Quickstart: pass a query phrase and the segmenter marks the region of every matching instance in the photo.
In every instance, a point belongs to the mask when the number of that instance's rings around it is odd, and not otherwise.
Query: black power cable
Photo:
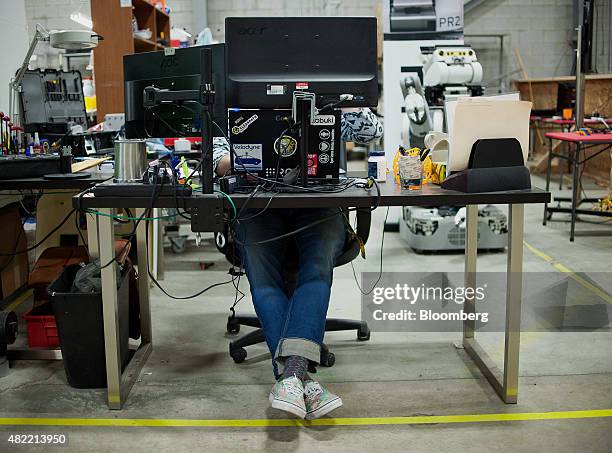
[[[385,233],[384,224],[385,226],[389,213],[389,208],[388,206],[386,211],[385,218],[383,224],[383,229],[381,241],[380,258],[379,270],[379,274],[376,281],[368,291],[365,293],[358,281],[356,273],[353,262],[351,260],[351,266],[354,278],[355,281],[362,295],[367,295],[371,294],[380,281],[382,277],[383,271],[383,253]]]
[[[221,282],[210,285],[202,290],[192,295],[188,296],[176,296],[171,294],[166,290],[162,286],[155,278],[150,270],[149,266],[145,266],[147,267],[146,271],[149,277],[156,287],[159,289],[168,297],[175,300],[186,300],[195,298],[216,287],[228,284],[233,283],[234,279],[233,276],[231,280],[225,282]],[[145,237],[145,241],[148,249],[149,239],[148,230],[149,230],[148,226],[149,220],[146,220]]]
[[[29,217],[28,216],[24,216],[21,223],[21,227],[16,238],[13,250],[13,253],[7,261],[0,269],[0,273],[7,269],[9,265],[13,262],[13,261],[16,255],[17,257],[16,249],[22,236],[23,236],[24,232],[25,225]],[[25,212],[25,207],[24,210]]]
[[[38,247],[42,244],[48,239],[56,232],[70,219],[72,214],[77,210],[73,208],[59,224],[54,228],[41,240],[35,244],[23,250],[17,251],[16,249],[14,253],[0,253],[0,256],[10,257],[30,252]]]

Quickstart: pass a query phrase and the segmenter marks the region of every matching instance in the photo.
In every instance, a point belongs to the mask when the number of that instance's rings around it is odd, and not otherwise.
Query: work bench
[[[47,193],[52,193],[54,197],[44,197],[38,205],[36,216],[37,221],[36,238],[44,238],[48,233],[60,220],[66,216],[71,208],[70,198],[76,193],[112,178],[112,173],[94,172],[88,178],[76,179],[47,179],[40,177],[13,179],[0,179],[0,194],[6,194],[20,196],[26,192],[42,192],[43,196]],[[7,355],[10,360],[29,360],[33,359],[58,360],[62,358],[60,349],[20,348],[9,347]],[[58,236],[54,236],[49,238],[37,248],[37,252],[41,253],[45,248],[59,243]],[[74,229],[74,222],[67,222],[67,228]],[[50,198],[49,203],[45,202],[45,198]],[[88,219],[94,218],[88,215]]]
[[[543,226],[547,223],[555,212],[569,213],[571,217],[570,224],[570,241],[574,242],[575,234],[575,225],[578,214],[592,215],[606,217],[612,217],[610,212],[579,208],[580,204],[587,202],[597,202],[596,198],[581,198],[581,168],[587,161],[612,148],[612,133],[594,133],[590,135],[582,135],[575,132],[550,132],[545,134],[548,141],[548,154],[546,180],[546,190],[549,190],[552,168],[552,160],[555,156],[560,159],[566,159],[571,162],[573,171],[572,188],[572,197],[554,197],[554,201],[560,204],[555,207],[551,207],[546,203],[544,209]],[[568,155],[560,154],[555,152],[552,144],[553,140],[558,140],[568,145]],[[606,145],[595,153],[587,157],[585,151],[597,145]],[[571,207],[561,207],[560,202],[571,202]]]

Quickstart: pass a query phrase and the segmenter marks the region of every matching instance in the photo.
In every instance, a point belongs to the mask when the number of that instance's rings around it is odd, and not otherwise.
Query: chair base
[[[240,326],[243,325],[257,328],[257,329],[229,343],[229,353],[235,363],[241,363],[247,358],[247,352],[245,347],[264,342],[265,338],[259,319],[253,315],[244,315],[240,316],[230,315],[227,322],[227,333],[236,334],[240,331]],[[357,341],[368,341],[370,338],[370,330],[366,322],[356,320],[331,318],[326,320],[325,331],[340,331],[357,330]],[[320,365],[327,367],[333,366],[335,362],[335,356],[324,343],[321,349]]]

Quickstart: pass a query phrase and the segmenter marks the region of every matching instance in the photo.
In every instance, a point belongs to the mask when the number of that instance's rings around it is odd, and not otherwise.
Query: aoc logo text
[[[240,34],[238,35],[246,35],[250,36],[263,35],[267,27],[244,27],[239,29],[238,33]]]

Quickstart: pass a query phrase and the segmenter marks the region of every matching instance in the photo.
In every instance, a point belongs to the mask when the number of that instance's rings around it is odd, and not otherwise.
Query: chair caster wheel
[[[369,327],[368,328],[366,324],[365,328],[363,327],[358,330],[357,335],[357,340],[360,341],[369,341],[371,333]]]
[[[240,324],[233,316],[229,316],[228,319],[226,327],[227,332],[231,334],[238,334],[240,331]]]
[[[185,252],[186,248],[186,237],[178,237],[170,240],[171,244],[171,251],[175,254],[181,254]]]
[[[230,343],[229,349],[230,347],[230,355],[236,364],[244,362],[247,356],[247,352],[244,348],[238,347],[233,347],[231,343]]]
[[[332,367],[335,363],[335,354],[330,352],[326,353],[328,354],[322,355],[320,362],[320,365],[324,367]]]

